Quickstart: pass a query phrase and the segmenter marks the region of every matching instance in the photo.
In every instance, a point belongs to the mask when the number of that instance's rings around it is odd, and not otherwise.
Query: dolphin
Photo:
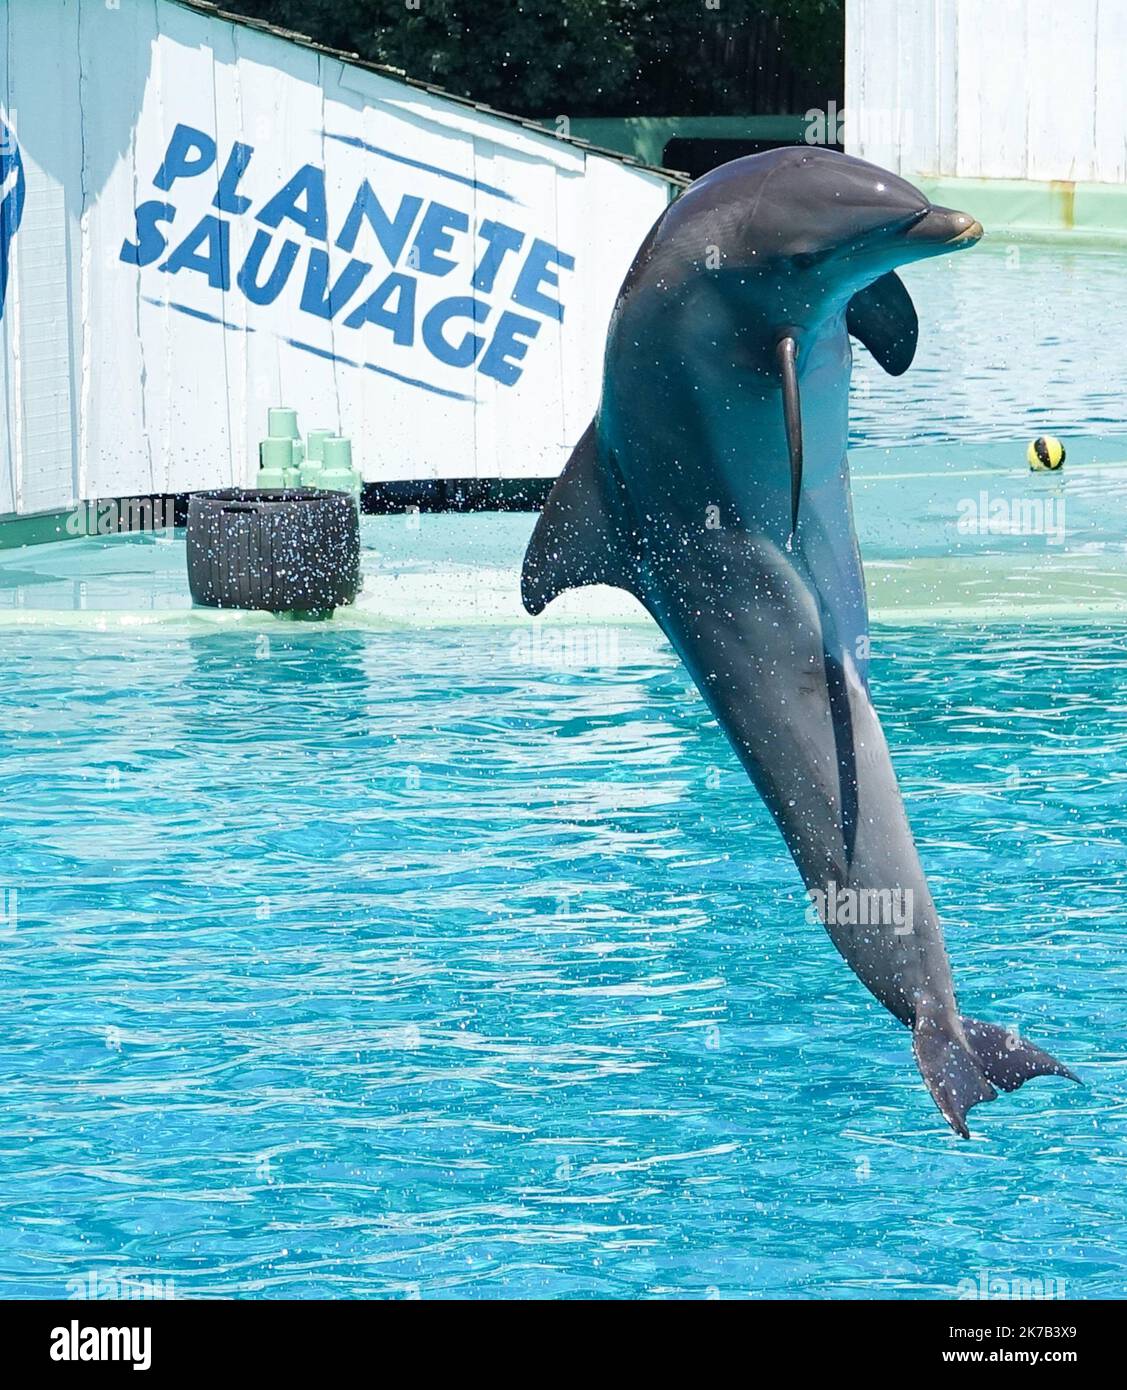
[[[914,1058],[939,1111],[964,1139],[968,1109],[1041,1074],[1079,1079],[1057,1060],[1008,1029],[960,1015],[938,916],[924,876],[868,682],[868,617],[862,568],[852,517],[846,448],[852,334],[895,376],[911,365],[918,336],[917,313],[894,267],[974,245],[983,227],[967,214],[932,205],[912,184],[867,162],[819,147],[789,147],[729,162],[697,181],[657,220],[625,277],[609,324],[600,407],[548,497],[529,544],[522,572],[522,603],[534,617],[566,588],[608,583],[636,595],[667,635],[769,808],[835,947],[871,993],[912,1033]]]

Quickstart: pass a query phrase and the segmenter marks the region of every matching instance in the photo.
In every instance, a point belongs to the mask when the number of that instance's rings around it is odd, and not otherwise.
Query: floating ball
[[[1055,471],[1061,468],[1065,460],[1066,452],[1060,440],[1052,436],[1041,436],[1030,443],[1027,452],[1027,458],[1032,471]]]

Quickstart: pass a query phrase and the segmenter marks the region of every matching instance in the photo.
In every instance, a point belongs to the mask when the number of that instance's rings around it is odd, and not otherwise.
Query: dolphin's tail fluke
[[[913,1031],[913,1050],[922,1076],[942,1114],[961,1137],[970,1138],[965,1115],[974,1104],[996,1099],[998,1090],[1013,1091],[1034,1076],[1057,1075],[1079,1082],[1077,1075],[1050,1055],[1019,1037],[1014,1031],[971,1018],[961,1018],[961,1029],[952,1030],[935,1014],[919,1011]]]

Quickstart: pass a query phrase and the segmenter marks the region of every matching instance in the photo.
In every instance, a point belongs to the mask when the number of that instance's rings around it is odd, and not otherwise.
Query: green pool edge
[[[1063,474],[1031,474],[1025,461],[1026,441],[936,441],[914,445],[854,447],[849,452],[855,502],[869,522],[859,526],[873,626],[961,623],[986,627],[1007,624],[1123,624],[1127,619],[1127,505],[1127,435],[1064,436],[1069,453]],[[592,588],[563,594],[541,619],[532,620],[520,606],[520,565],[536,509],[420,513],[412,509],[364,517],[364,585],[356,605],[339,609],[326,623],[308,629],[412,631],[490,626],[515,633],[539,626],[646,627],[652,620],[636,600],[614,589]],[[0,629],[54,631],[270,631],[288,620],[259,612],[194,609],[186,592],[182,531],[159,533],[164,545],[148,535],[77,536],[73,510],[0,520],[0,590],[16,590],[10,606],[0,600]],[[1071,477],[1078,484],[1077,504],[1098,505],[1101,522],[1096,545],[1080,540],[1072,549],[1040,545],[936,548],[935,505],[949,513],[955,497],[989,487],[1024,495],[1057,489]],[[891,556],[881,539],[905,526],[905,554]],[[914,527],[932,525],[931,535],[913,552]],[[67,585],[83,595],[68,602]],[[87,552],[65,543],[86,540]]]

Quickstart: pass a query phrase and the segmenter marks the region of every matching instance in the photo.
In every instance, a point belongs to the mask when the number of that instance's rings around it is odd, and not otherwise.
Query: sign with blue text
[[[367,480],[552,476],[561,469],[598,403],[603,341],[617,290],[639,244],[672,195],[670,181],[659,174],[263,30],[162,0],[76,0],[66,7],[0,0],[0,332],[8,370],[0,375],[0,429],[9,465],[0,471],[0,514],[68,506],[75,498],[143,496],[251,481],[269,406],[295,406],[303,428],[340,430],[354,440],[356,463]],[[52,400],[50,424],[22,402]]]

